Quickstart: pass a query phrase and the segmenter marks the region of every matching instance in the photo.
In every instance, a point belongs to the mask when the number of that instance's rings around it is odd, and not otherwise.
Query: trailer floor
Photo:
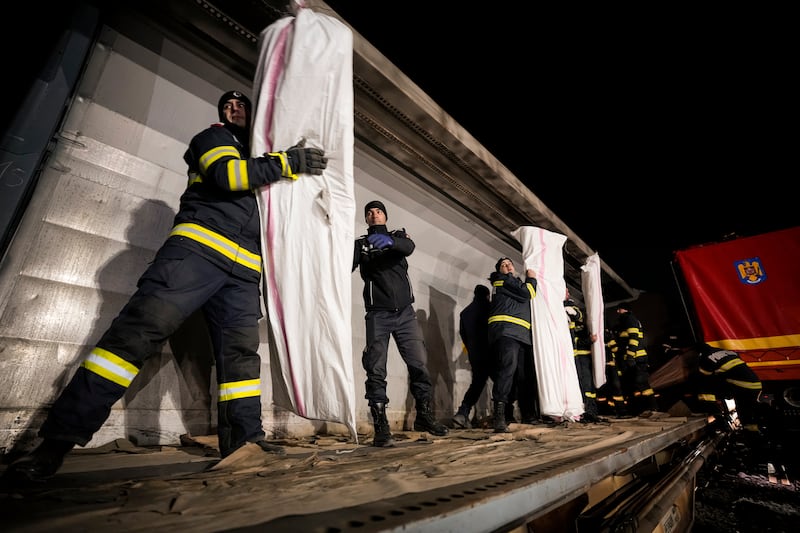
[[[255,445],[248,445],[220,462],[213,438],[194,438],[179,447],[137,447],[126,441],[116,441],[97,449],[77,449],[68,455],[60,472],[48,483],[25,486],[0,486],[0,506],[4,532],[112,530],[118,532],[176,529],[197,531],[253,530],[321,532],[370,531],[492,531],[502,519],[508,522],[544,513],[586,492],[594,484],[705,428],[705,417],[672,417],[662,412],[649,418],[611,419],[606,423],[591,424],[569,423],[555,426],[511,424],[511,433],[495,434],[490,429],[454,430],[446,437],[432,439],[426,432],[396,432],[396,448],[374,448],[366,436],[358,445],[338,436],[274,441],[287,447],[286,457],[264,453]]]

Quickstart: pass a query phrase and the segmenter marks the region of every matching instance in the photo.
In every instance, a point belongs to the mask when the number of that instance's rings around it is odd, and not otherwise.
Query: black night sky
[[[587,12],[574,7],[572,12],[518,11],[525,3],[497,4],[506,11],[486,11],[462,2],[360,2],[333,0],[326,2],[500,160],[634,288],[656,292],[673,285],[669,263],[675,250],[722,239],[733,234],[746,236],[800,224],[800,212],[792,183],[797,183],[798,165],[788,154],[796,152],[797,107],[796,59],[778,13],[697,10],[656,12],[654,6],[639,12]]]

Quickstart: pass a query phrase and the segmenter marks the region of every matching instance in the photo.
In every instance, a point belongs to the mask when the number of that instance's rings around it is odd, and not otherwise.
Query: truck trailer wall
[[[5,385],[0,393],[0,451],[32,440],[50,405],[135,289],[136,281],[168,233],[187,179],[182,156],[191,137],[216,119],[216,101],[221,93],[234,87],[249,91],[252,80],[238,78],[178,41],[142,23],[126,32],[104,25],[91,54],[76,95],[58,134],[54,154],[49,158],[0,269],[0,374]],[[404,227],[418,245],[409,262],[418,316],[429,350],[429,367],[435,388],[435,411],[440,418],[452,415],[470,381],[469,367],[458,336],[458,312],[471,301],[474,285],[486,281],[497,257],[508,256],[520,260],[519,252],[454,205],[450,205],[386,158],[357,142],[355,156],[356,205],[355,235],[365,233],[362,205],[375,198],[387,204],[389,228]],[[145,368],[88,446],[95,447],[117,438],[128,438],[140,444],[177,444],[180,435],[214,433],[216,392],[214,370],[201,319],[194,316]],[[358,431],[368,431],[368,410],[364,396],[364,374],[360,361],[365,339],[360,275],[352,274],[352,323]],[[414,414],[405,367],[393,343],[389,355],[389,416],[395,428],[407,426]],[[270,434],[311,435],[322,426],[272,406],[272,392],[266,388],[262,400],[265,430]],[[262,374],[266,385],[270,374],[266,322],[262,321]],[[345,428],[333,424],[324,429],[348,434]],[[488,401],[478,405],[488,411]]]

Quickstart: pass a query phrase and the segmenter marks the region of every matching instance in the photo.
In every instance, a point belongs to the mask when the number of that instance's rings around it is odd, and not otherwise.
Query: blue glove
[[[368,242],[374,247],[378,249],[384,249],[393,246],[394,242],[393,238],[390,235],[381,233],[375,233],[367,236]]]

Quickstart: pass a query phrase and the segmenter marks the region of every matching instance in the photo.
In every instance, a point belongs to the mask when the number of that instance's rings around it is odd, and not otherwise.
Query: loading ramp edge
[[[626,469],[705,428],[708,422],[704,418],[690,420],[686,423],[654,435],[645,435],[624,443],[597,450],[578,459],[573,458],[509,472],[472,481],[370,502],[337,510],[299,515],[283,516],[270,521],[233,530],[242,533],[251,531],[327,533],[405,532],[412,531],[422,533],[505,531],[513,524],[521,524],[541,516],[589,490],[591,486],[608,477]]]

